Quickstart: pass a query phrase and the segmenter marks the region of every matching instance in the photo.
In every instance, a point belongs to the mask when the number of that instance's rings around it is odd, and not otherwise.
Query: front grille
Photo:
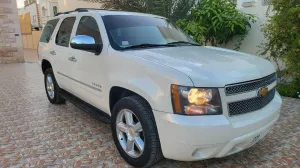
[[[271,90],[270,90],[268,94],[264,97],[257,97],[249,99],[236,102],[230,103],[228,105],[229,115],[232,116],[243,114],[255,111],[260,109],[264,107],[272,101],[272,100],[275,96],[276,89],[274,88]]]
[[[249,91],[258,89],[258,88],[266,86],[276,81],[276,73],[274,73],[270,75],[263,78],[247,82],[240,83],[226,86],[225,89],[226,95],[238,94],[239,93],[247,92]]]

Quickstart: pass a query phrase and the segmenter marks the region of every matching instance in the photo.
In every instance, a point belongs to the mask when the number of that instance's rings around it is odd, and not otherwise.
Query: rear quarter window
[[[59,20],[60,19],[56,19],[48,21],[43,30],[43,32],[40,39],[40,42],[48,43],[49,42],[55,28]]]

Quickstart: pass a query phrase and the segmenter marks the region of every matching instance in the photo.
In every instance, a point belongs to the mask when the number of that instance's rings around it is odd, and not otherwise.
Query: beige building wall
[[[102,4],[96,1],[98,0],[58,0],[58,6],[59,6],[58,8],[59,12],[71,11],[76,9],[77,8],[101,8]]]
[[[39,3],[39,7],[41,22],[42,27],[46,27],[45,26],[48,20],[54,17],[55,15],[54,10],[54,8],[55,6],[58,10],[58,2],[60,1],[64,1],[62,0],[40,0]]]
[[[263,5],[263,0],[252,0],[254,1],[253,5],[249,5],[248,7],[243,7],[242,4],[243,1],[252,1],[250,0],[239,0],[237,6],[238,10],[244,13],[250,14],[254,14],[257,18],[256,22],[251,24],[251,28],[248,33],[248,34],[242,42],[241,46],[240,51],[252,54],[257,55],[260,49],[258,46],[265,41],[264,35],[262,31],[262,25],[266,24],[268,19],[266,16],[266,13],[269,7],[268,5]],[[234,40],[228,43],[225,47],[233,49],[235,48],[235,44],[237,44],[237,39]]]
[[[18,17],[18,12],[17,7],[16,0],[1,0],[0,3],[0,63],[9,63],[24,62],[24,57],[22,45],[22,39],[20,31],[20,27]]]

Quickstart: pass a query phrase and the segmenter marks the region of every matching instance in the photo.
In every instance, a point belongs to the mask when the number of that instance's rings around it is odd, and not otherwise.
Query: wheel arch
[[[43,74],[45,73],[45,72],[48,68],[52,68],[52,66],[50,62],[51,61],[49,61],[45,59],[44,58],[41,62],[41,66]]]
[[[125,87],[117,86],[113,86],[110,88],[109,95],[109,104],[110,112],[112,112],[112,110],[115,104],[121,99],[125,97],[132,96],[136,95],[139,96],[145,100],[145,103],[146,101],[151,109],[152,109],[151,100],[149,101],[150,96],[149,96],[142,92],[137,92],[137,89],[129,89]]]

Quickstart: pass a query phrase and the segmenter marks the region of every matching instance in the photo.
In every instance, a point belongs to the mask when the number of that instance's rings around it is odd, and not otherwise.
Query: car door
[[[59,21],[59,19],[52,19],[54,20],[49,20],[45,26],[42,33],[38,46],[38,51],[39,59],[44,59],[44,58],[51,59],[51,53],[53,50],[53,46],[51,42],[53,34],[54,31]],[[41,61],[43,60],[39,60]]]
[[[60,87],[72,93],[73,91],[72,87],[75,82],[73,81],[74,75],[73,70],[75,65],[74,63],[74,59],[72,56],[72,49],[70,46],[70,40],[72,35],[72,31],[76,20],[76,16],[68,16],[66,17],[61,19],[61,23],[58,30],[57,30],[55,38],[53,41],[53,49],[50,53],[52,54],[54,59],[55,69],[53,69],[56,78],[58,82]]]
[[[105,50],[103,48],[101,54],[96,54],[92,52],[81,50],[77,50],[71,54],[77,61],[74,70],[74,77],[78,82],[74,85],[74,89],[75,95],[83,100],[96,107],[103,110],[104,106],[102,89],[104,86],[104,72],[105,74],[104,65],[104,61],[106,54]],[[78,24],[75,36],[85,35],[94,38],[96,44],[102,44],[102,40],[99,27],[101,17],[97,14],[89,13],[79,14],[78,19]]]

